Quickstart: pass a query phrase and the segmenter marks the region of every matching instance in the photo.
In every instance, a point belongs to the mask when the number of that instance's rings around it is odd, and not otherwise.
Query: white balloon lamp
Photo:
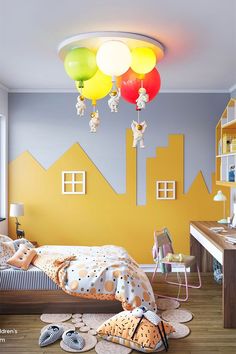
[[[121,41],[115,40],[111,40],[103,43],[98,50],[96,58],[98,68],[105,74],[113,77],[122,75],[129,69],[132,60],[130,51],[127,45]]]

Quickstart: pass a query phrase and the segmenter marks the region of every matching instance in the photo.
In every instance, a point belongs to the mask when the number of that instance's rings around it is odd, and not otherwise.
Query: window
[[[0,113],[0,218],[6,218],[7,214],[7,122],[6,118],[2,115]]]
[[[85,194],[86,183],[85,176],[85,171],[63,171],[62,174],[62,194]]]
[[[176,182],[174,181],[156,181],[156,199],[166,200],[173,199],[171,200],[176,199]]]

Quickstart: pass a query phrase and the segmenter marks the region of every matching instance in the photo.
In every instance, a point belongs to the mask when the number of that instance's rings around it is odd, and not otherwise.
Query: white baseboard
[[[140,267],[144,272],[149,273],[151,272],[152,273],[154,272],[156,265],[157,264],[139,264]],[[177,267],[173,267],[173,272],[183,272],[184,270],[184,268],[180,266],[175,266]],[[157,272],[161,272],[160,268],[159,266]],[[187,268],[187,272],[190,272],[190,268]]]

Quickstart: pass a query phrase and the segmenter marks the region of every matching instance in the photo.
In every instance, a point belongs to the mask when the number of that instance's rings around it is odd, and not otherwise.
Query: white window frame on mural
[[[160,180],[156,181],[156,199],[159,200],[175,200],[176,198],[176,181],[158,181]],[[170,197],[168,196],[168,192],[172,193],[172,196]],[[162,197],[159,195],[162,193],[164,193],[164,196]],[[160,189],[161,185],[165,186],[162,189],[161,187]],[[171,185],[171,187],[168,186]]]
[[[84,195],[86,192],[86,172],[84,171],[62,171],[62,194],[78,195]],[[72,191],[67,192],[65,188],[67,184],[72,186]],[[82,185],[82,190],[80,191],[76,191],[76,185]],[[66,180],[66,175],[71,175],[71,179],[70,181]],[[81,176],[81,180],[76,180],[76,176],[79,175]]]

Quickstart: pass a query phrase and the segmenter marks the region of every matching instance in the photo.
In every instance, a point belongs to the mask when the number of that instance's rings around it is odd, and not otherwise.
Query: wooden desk
[[[212,271],[212,260],[214,256],[223,266],[223,284],[222,289],[223,297],[222,301],[223,319],[224,328],[236,328],[236,245],[232,245],[224,241],[224,237],[227,233],[220,235],[215,233],[208,228],[213,227],[223,226],[227,230],[229,234],[236,234],[236,230],[229,229],[227,226],[215,222],[201,221],[190,222],[190,244],[191,254],[195,256],[199,264],[200,270],[203,272]],[[197,271],[194,267],[191,271]]]

